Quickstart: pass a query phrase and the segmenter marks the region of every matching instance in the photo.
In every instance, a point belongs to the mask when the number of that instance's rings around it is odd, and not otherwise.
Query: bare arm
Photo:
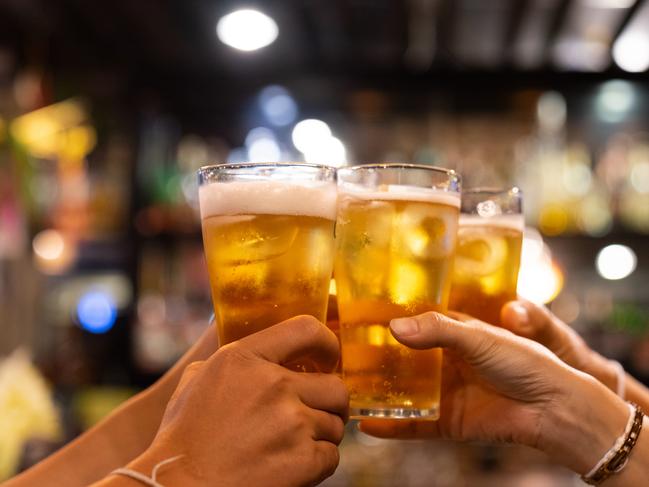
[[[101,479],[111,471],[128,463],[143,452],[151,443],[159,427],[168,401],[176,387],[185,368],[189,363],[205,359],[217,350],[217,337],[212,323],[196,344],[157,382],[122,405],[101,422],[38,464],[5,483],[2,487],[18,487],[40,485],[69,487],[84,486]],[[125,478],[123,485],[128,485],[129,480]]]

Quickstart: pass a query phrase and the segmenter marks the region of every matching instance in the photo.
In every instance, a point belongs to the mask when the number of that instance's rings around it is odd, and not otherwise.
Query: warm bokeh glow
[[[553,300],[560,292],[563,286],[563,274],[558,266],[553,261],[549,250],[536,230],[527,228],[524,235],[517,291],[523,298],[539,304],[547,303]]]

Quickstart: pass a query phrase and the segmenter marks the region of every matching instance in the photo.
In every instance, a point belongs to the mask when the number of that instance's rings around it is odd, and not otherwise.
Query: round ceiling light
[[[219,39],[225,44],[236,49],[243,51],[253,51],[267,46],[274,42],[278,35],[279,31],[277,24],[272,18],[265,14],[256,10],[248,9],[242,9],[230,13],[222,17],[217,24],[216,31]]]

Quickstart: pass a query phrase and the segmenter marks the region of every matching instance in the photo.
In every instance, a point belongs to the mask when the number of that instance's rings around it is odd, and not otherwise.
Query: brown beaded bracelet
[[[611,458],[606,461],[593,473],[582,476],[581,479],[588,484],[593,485],[598,485],[612,475],[621,471],[626,465],[629,459],[630,454],[636,443],[642,429],[644,414],[640,407],[635,404],[630,403],[634,410],[633,421],[631,427],[628,431],[621,446],[612,454]]]

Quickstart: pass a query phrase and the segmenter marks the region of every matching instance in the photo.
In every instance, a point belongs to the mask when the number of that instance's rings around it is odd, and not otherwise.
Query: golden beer
[[[400,186],[370,193],[340,191],[336,234],[337,246],[335,267],[342,353],[343,377],[350,390],[350,412],[354,417],[370,416],[400,418],[436,419],[439,413],[442,349],[417,351],[399,344],[390,333],[389,322],[394,318],[414,315],[428,311],[446,312],[451,282],[451,270],[459,213],[459,194],[415,187],[407,188]]]
[[[449,308],[468,314],[493,324],[500,324],[500,310],[506,302],[517,299],[517,279],[519,270],[522,242],[522,217],[494,217],[488,221],[483,218],[463,215],[460,219],[460,224],[453,276],[453,282]]]
[[[311,315],[325,323],[328,297],[334,255],[334,229],[336,202],[336,188],[332,169],[326,168],[331,177],[328,181],[235,180],[202,185],[199,191],[204,245],[220,343],[228,343],[299,314]]]

